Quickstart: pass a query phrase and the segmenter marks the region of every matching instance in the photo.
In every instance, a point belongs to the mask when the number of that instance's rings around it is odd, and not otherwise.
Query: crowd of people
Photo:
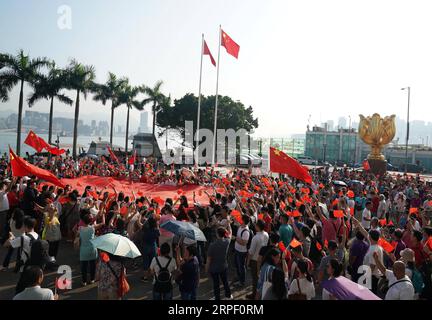
[[[363,284],[379,297],[390,300],[432,299],[432,184],[419,176],[387,174],[377,177],[367,171],[324,167],[310,170],[313,180],[311,185],[281,174],[254,175],[252,170],[236,169],[221,171],[211,167],[189,169],[190,174],[150,161],[142,161],[132,166],[116,165],[106,158],[95,159],[85,158],[76,161],[68,157],[32,161],[35,165],[49,170],[61,178],[74,178],[86,175],[97,175],[157,184],[169,184],[181,186],[186,184],[211,186],[213,191],[207,192],[208,202],[200,203],[181,194],[165,199],[153,199],[145,194],[127,195],[114,189],[96,190],[89,186],[81,193],[68,186],[61,188],[45,184],[33,177],[13,177],[6,157],[0,160],[0,223],[2,242],[7,251],[2,266],[2,271],[7,271],[15,255],[16,261],[13,270],[20,274],[14,299],[58,299],[57,295],[50,290],[41,288],[44,272],[62,262],[56,260],[62,246],[73,245],[79,252],[82,286],[97,282],[99,299],[121,299],[128,290],[122,290],[128,268],[138,266],[143,269],[141,281],[152,283],[154,300],[172,300],[174,287],[178,286],[182,300],[196,300],[201,278],[206,273],[213,284],[214,299],[232,299],[234,290],[250,290],[247,300],[308,300],[313,299],[334,300],[339,298],[322,286],[326,281],[344,277]],[[126,264],[125,259],[93,248],[91,240],[108,232],[130,238],[141,251],[141,256]],[[185,221],[202,231],[207,242],[178,236],[159,226],[173,220]],[[236,271],[233,279],[230,267]]]

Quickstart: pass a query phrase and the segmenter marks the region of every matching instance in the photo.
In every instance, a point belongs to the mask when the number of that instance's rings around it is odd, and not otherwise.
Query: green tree
[[[66,88],[68,79],[67,72],[64,70],[56,68],[55,64],[53,62],[47,75],[39,74],[35,79],[32,84],[34,91],[28,98],[28,104],[31,108],[37,101],[41,99],[45,99],[50,100],[49,125],[48,139],[48,143],[52,144],[52,130],[53,118],[54,100],[55,98],[61,102],[71,106],[73,102],[69,97],[59,91]]]
[[[110,135],[110,145],[112,146],[113,141],[114,123],[114,112],[116,108],[120,105],[119,100],[119,96],[127,82],[127,78],[118,78],[114,73],[108,72],[108,81],[104,84],[95,84],[95,90],[94,101],[101,101],[104,106],[108,100],[111,100],[111,112]]]
[[[14,86],[9,83],[8,87],[7,85],[4,80],[5,79],[0,78],[0,101],[5,102],[9,99],[8,93],[12,88]],[[3,68],[5,68],[7,55],[0,53],[0,73]]]
[[[157,81],[153,88],[144,86],[140,88],[142,92],[148,96],[138,104],[143,108],[148,104],[152,105],[153,122],[152,125],[152,152],[154,155],[155,145],[155,141],[156,115],[163,107],[167,101],[167,97],[161,92],[161,88],[164,82],[161,81]]]
[[[218,121],[217,125],[218,129],[233,129],[235,130],[244,129],[249,132],[258,127],[258,119],[253,117],[253,110],[251,106],[247,108],[239,101],[235,101],[226,96],[219,96],[218,109]],[[157,117],[157,125],[163,128],[170,128],[178,130],[184,136],[185,125],[185,121],[192,121],[196,126],[198,97],[189,93],[179,99],[174,100],[174,105],[163,107]],[[215,96],[202,96],[201,103],[201,112],[200,129],[205,128],[213,131],[214,127],[214,116]],[[194,137],[197,129],[194,125],[193,131]]]
[[[20,50],[17,55],[3,54],[0,59],[2,67],[0,71],[0,84],[2,89],[0,90],[1,98],[4,102],[7,98],[7,94],[15,85],[20,84],[20,91],[18,107],[17,139],[16,151],[17,155],[20,155],[21,140],[22,116],[24,99],[23,97],[24,93],[24,83],[31,83],[35,78],[41,68],[50,64],[47,58],[36,58],[32,59],[27,55],[24,54],[23,50]]]
[[[87,97],[88,93],[95,91],[94,78],[95,80],[95,68],[92,66],[87,66],[80,63],[73,59],[72,59],[67,69],[68,79],[68,89],[76,90],[75,110],[74,121],[73,144],[73,150],[72,154],[75,160],[76,159],[77,153],[78,119],[79,121],[80,94],[83,94],[85,100]]]
[[[121,88],[119,95],[119,105],[125,104],[127,108],[126,130],[125,145],[125,151],[127,154],[128,150],[129,127],[130,114],[130,110],[134,107],[139,110],[141,111],[143,108],[140,103],[139,101],[135,100],[137,96],[140,92],[140,87],[134,87],[130,85],[129,84],[128,80],[126,80],[126,84]]]

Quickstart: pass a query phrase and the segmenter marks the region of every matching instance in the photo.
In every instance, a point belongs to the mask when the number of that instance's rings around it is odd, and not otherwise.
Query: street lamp
[[[404,172],[407,173],[408,155],[408,150],[409,132],[409,120],[410,102],[410,86],[400,89],[402,90],[407,90],[408,92],[408,96],[407,115],[407,124],[406,141],[405,160],[405,168]]]

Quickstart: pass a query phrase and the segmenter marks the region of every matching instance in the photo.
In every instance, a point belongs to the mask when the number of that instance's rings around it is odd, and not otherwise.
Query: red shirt
[[[263,218],[263,219],[265,223],[265,230],[267,233],[271,232],[271,228],[272,218],[271,219],[270,215],[265,215]]]
[[[426,257],[426,253],[423,250],[423,246],[424,245],[420,244],[416,246],[410,246],[409,248],[413,250],[415,255],[415,261],[416,267],[420,267],[423,263]]]
[[[17,207],[19,203],[19,199],[16,193],[14,192],[8,192],[7,195],[8,200],[9,204],[9,207],[12,208]]]
[[[336,240],[337,236],[338,235],[342,235],[342,230],[341,218],[336,218],[336,220],[329,219],[325,219],[321,220],[323,225],[322,232],[322,239],[323,241],[327,240],[328,241],[332,240]]]

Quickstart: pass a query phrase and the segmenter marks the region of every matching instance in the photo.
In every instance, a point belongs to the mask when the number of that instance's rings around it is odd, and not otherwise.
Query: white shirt
[[[0,191],[0,212],[9,210],[9,202],[7,196],[7,192],[5,191]]]
[[[381,200],[379,203],[377,210],[377,215],[378,219],[382,219],[385,218],[386,210],[386,202],[385,200]]]
[[[410,279],[406,274],[403,279],[397,280],[392,270],[386,270],[385,276],[389,281],[389,285],[388,283],[389,289],[385,297],[385,300],[414,300],[415,292],[414,288]]]
[[[363,227],[363,229],[364,227],[367,231],[370,227],[371,211],[366,208],[365,207],[362,213],[362,221],[361,223]],[[364,220],[366,219],[370,220],[368,221]]]
[[[159,263],[162,267],[163,268],[167,267],[167,270],[171,273],[177,268],[175,259],[173,258],[171,258],[171,260],[168,266],[167,265],[168,264],[169,258],[162,256],[158,256],[156,257],[154,257],[151,262],[150,269],[154,272],[155,276],[153,283],[155,283],[157,274],[159,273],[160,269],[159,265],[157,263],[156,258],[158,259]]]
[[[307,298],[307,300],[310,300],[315,297],[315,288],[313,282],[308,281],[306,278],[298,278],[298,279],[300,286],[301,292],[302,294],[306,294]],[[288,294],[293,294],[300,293],[299,289],[298,288],[298,284],[296,279],[294,279],[291,283]]]
[[[29,287],[25,289],[20,293],[14,296],[13,300],[54,300],[54,295],[51,289],[42,288],[39,286],[35,286],[33,287]]]
[[[375,266],[374,270],[372,271],[372,275],[378,276],[378,277],[382,275],[382,274],[376,266],[375,264],[375,260],[373,256],[374,252],[378,253],[379,260],[383,263],[383,250],[379,245],[375,244],[374,245],[370,245],[370,246],[364,258],[363,263],[364,265],[371,266]]]
[[[252,260],[257,261],[259,254],[259,252],[262,247],[267,245],[269,238],[269,236],[267,232],[263,231],[259,232],[257,232],[257,234],[252,238],[251,245],[249,251]]]
[[[31,248],[30,246],[31,238],[26,234],[25,234],[21,237],[17,237],[10,241],[12,248],[17,248],[21,247],[21,240],[23,237],[23,250],[21,250],[21,258],[24,263],[26,262],[28,257],[30,257]],[[34,232],[30,232],[30,233],[34,238],[36,241],[39,237],[37,233],[33,231]]]
[[[249,239],[250,235],[250,231],[247,225],[244,227],[239,227],[237,233],[236,238],[241,239],[246,241],[246,245],[242,245],[235,241],[235,250],[239,252],[246,253],[247,251],[247,243]]]
[[[232,210],[236,208],[237,204],[236,205],[236,201],[234,198],[233,201],[231,203],[227,203],[228,208]]]
[[[322,211],[322,212],[327,219],[329,218],[329,214],[328,212],[327,205],[323,203],[319,202],[321,203],[318,203],[318,204],[320,207]]]

